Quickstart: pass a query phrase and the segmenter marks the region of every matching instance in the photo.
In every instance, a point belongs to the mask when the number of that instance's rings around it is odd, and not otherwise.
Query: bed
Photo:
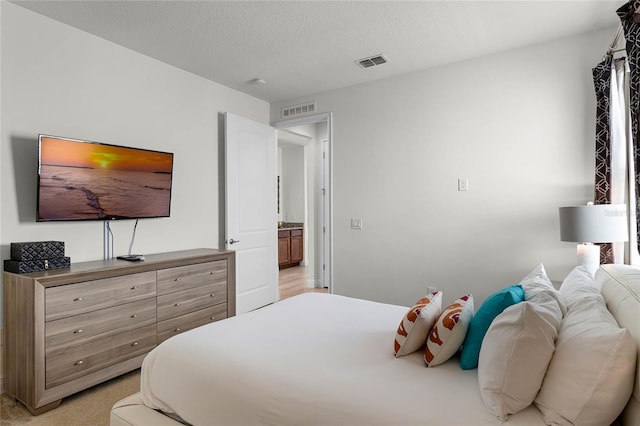
[[[461,370],[458,355],[433,368],[425,368],[424,351],[418,351],[402,357],[394,357],[392,346],[399,322],[409,308],[333,295],[310,293],[285,300],[258,310],[183,333],[164,342],[148,355],[142,367],[140,392],[116,403],[111,412],[111,426],[136,425],[178,426],[182,424],[203,425],[482,425],[545,425],[544,417],[538,404],[532,404],[514,414],[500,419],[488,411],[479,388],[478,369]],[[622,265],[603,265],[596,274],[595,283],[620,327],[627,329],[633,343],[633,369],[623,374],[630,378],[629,392],[622,405],[624,411],[619,420],[625,426],[640,425],[640,373],[635,358],[640,346],[640,269]]]

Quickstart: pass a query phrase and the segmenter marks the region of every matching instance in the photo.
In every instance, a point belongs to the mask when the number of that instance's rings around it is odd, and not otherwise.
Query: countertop
[[[291,229],[303,229],[303,223],[289,222],[278,222],[278,229],[281,230],[286,229],[290,230]]]

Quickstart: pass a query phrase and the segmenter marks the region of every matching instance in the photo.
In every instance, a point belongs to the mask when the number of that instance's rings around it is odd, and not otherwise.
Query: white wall
[[[472,291],[478,302],[495,290],[518,281],[538,263],[543,261],[552,279],[561,280],[575,264],[575,245],[559,242],[558,207],[585,202],[593,197],[595,103],[590,69],[600,60],[616,28],[437,68],[418,73],[272,104],[271,119],[278,121],[281,107],[317,99],[319,111],[333,112],[334,291],[339,294],[408,305],[424,295],[428,285],[444,289],[446,302]],[[356,231],[350,229],[350,217],[363,217],[363,230]],[[457,178],[469,178],[469,192],[457,192]]]
[[[284,203],[281,207],[283,215],[283,220],[289,222],[305,222],[305,197],[306,193],[305,188],[306,179],[305,174],[305,165],[304,146],[293,146],[290,145],[281,147],[282,158],[281,191]]]
[[[3,259],[9,258],[9,242],[41,240],[63,240],[72,262],[102,259],[102,222],[36,223],[37,134],[43,133],[115,144],[174,152],[173,192],[170,218],[140,220],[133,251],[145,254],[200,247],[220,247],[223,239],[223,129],[221,115],[227,111],[267,124],[270,104],[194,75],[6,2],[0,2],[2,47],[1,70],[0,197],[0,254]],[[134,221],[112,222],[116,254],[127,253]]]

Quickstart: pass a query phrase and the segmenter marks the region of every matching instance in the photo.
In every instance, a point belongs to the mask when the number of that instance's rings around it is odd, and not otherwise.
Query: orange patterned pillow
[[[444,363],[456,353],[464,341],[469,325],[474,314],[474,309],[473,296],[470,294],[460,298],[443,310],[428,337],[424,357],[425,362],[428,367],[432,367]]]
[[[405,315],[400,323],[396,333],[394,344],[394,352],[396,357],[407,355],[422,348],[430,331],[440,314],[442,301],[442,292],[436,291],[419,300]]]

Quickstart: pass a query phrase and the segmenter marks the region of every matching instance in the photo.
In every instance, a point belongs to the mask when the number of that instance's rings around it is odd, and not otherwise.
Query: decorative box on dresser
[[[215,321],[235,315],[235,252],[226,250],[196,249],[149,255],[142,262],[130,262],[114,259],[73,264],[67,269],[27,274],[3,273],[4,346],[5,351],[3,371],[5,392],[11,398],[19,400],[35,415],[57,407],[62,398],[99,383],[140,367],[145,355],[158,344],[175,334]]]

